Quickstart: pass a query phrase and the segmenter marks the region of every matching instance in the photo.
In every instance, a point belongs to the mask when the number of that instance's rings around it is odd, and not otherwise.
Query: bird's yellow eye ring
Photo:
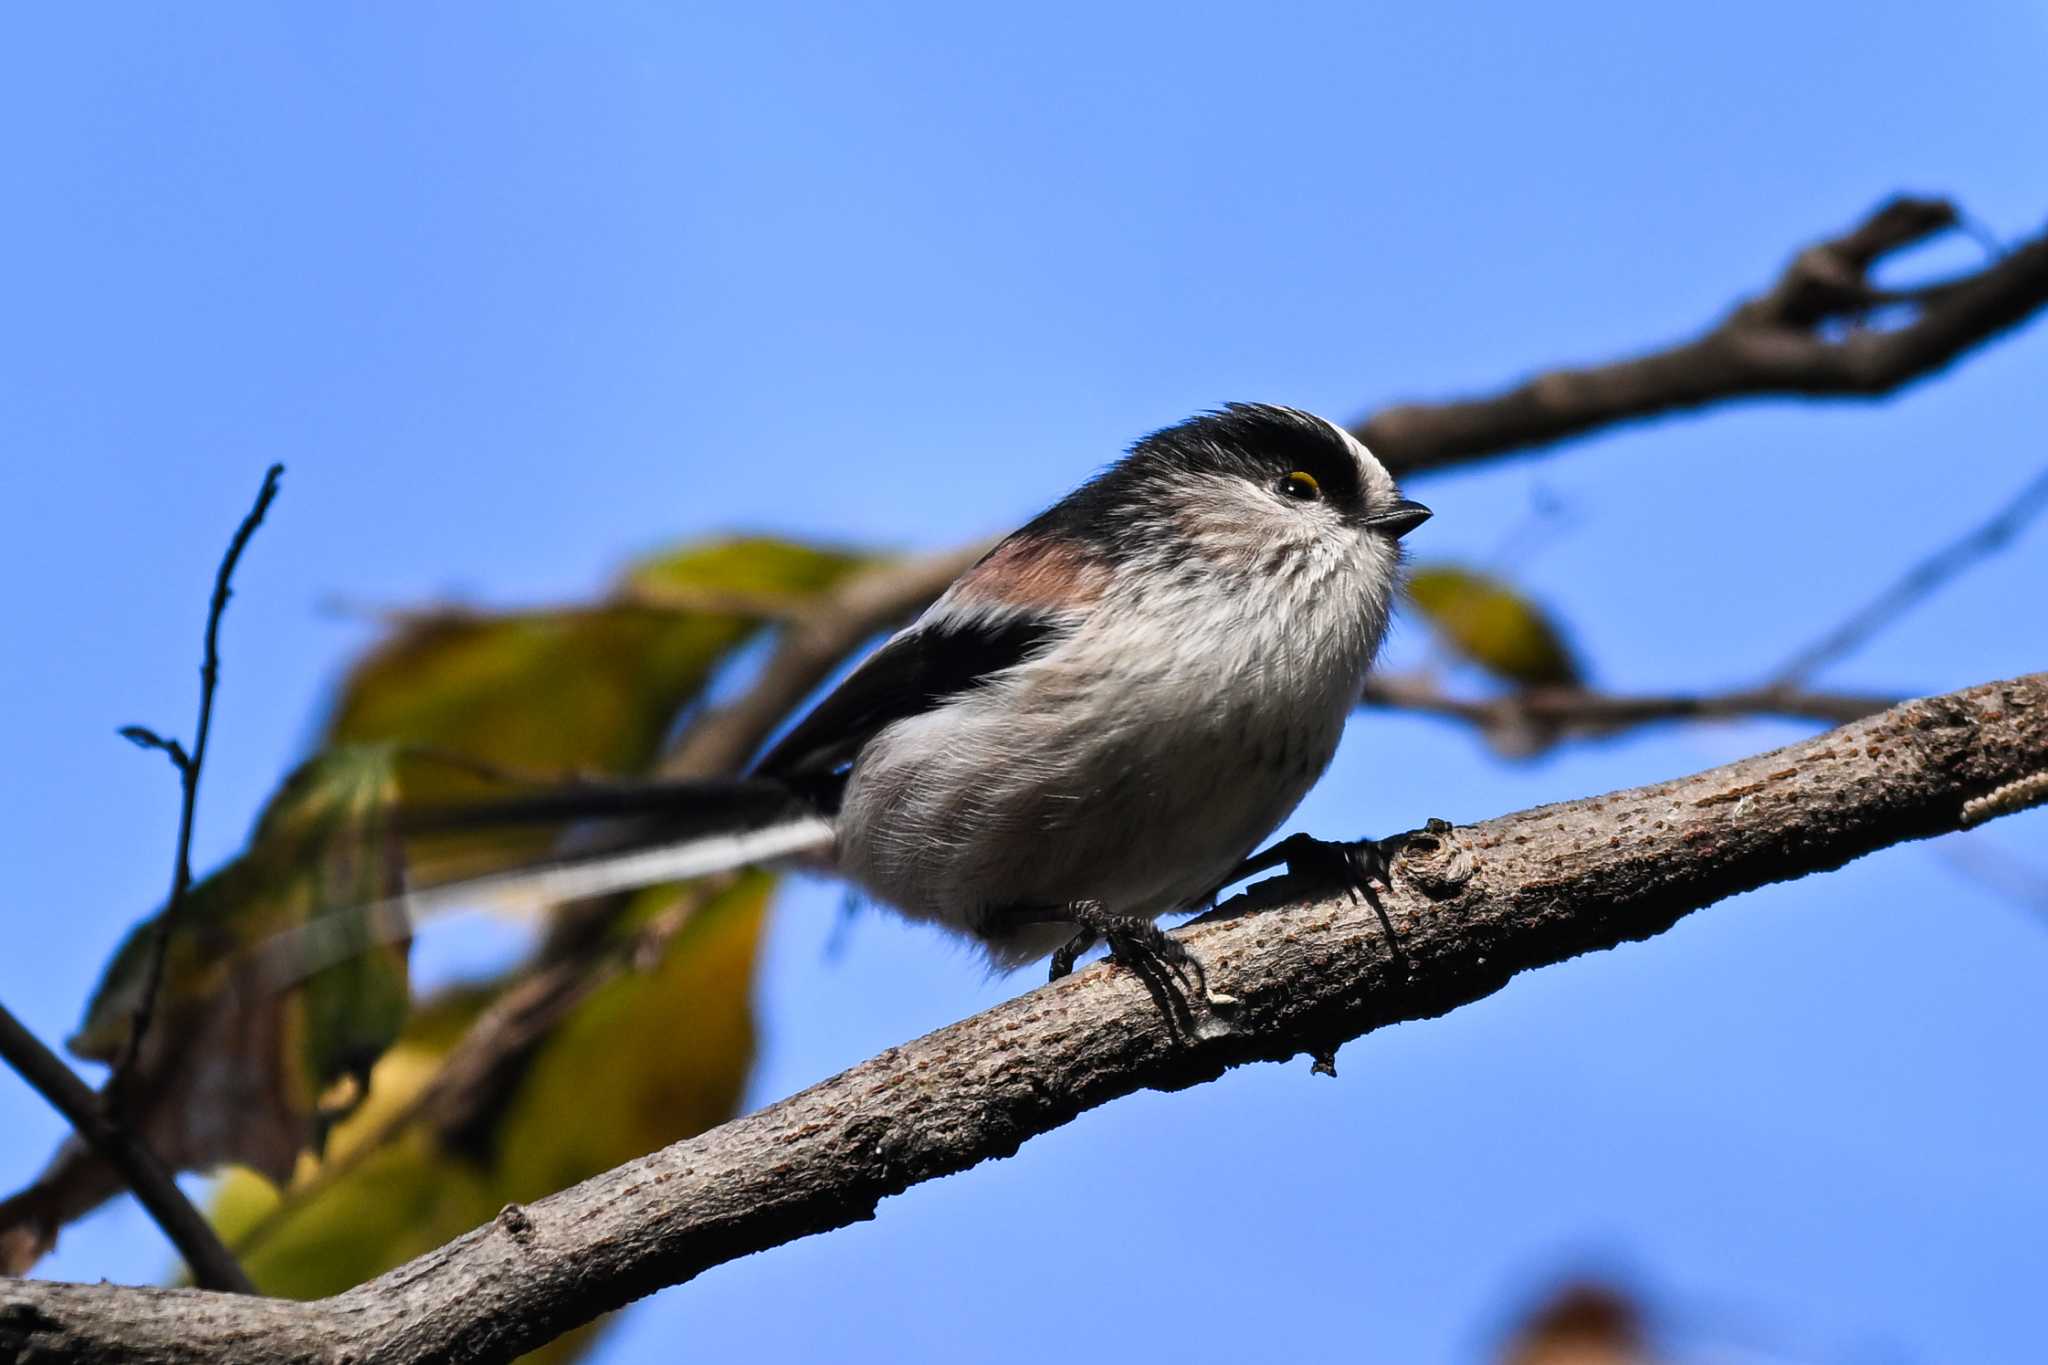
[[[1321,498],[1321,489],[1318,481],[1306,471],[1297,470],[1291,472],[1279,481],[1277,490],[1282,496],[1299,501],[1312,501]]]

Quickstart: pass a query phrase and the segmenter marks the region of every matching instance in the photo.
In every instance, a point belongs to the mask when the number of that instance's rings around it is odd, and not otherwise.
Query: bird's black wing
[[[795,780],[825,778],[853,759],[860,747],[891,723],[921,714],[1003,670],[1023,662],[1070,631],[1072,624],[1053,615],[1019,610],[991,618],[948,619],[926,622],[899,635],[857,667],[758,762],[754,772],[765,777]]]

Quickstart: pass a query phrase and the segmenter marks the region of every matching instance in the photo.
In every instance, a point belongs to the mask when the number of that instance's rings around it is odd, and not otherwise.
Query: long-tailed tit
[[[1188,956],[1154,919],[1201,903],[1232,880],[1323,846],[1299,836],[1253,859],[1252,850],[1289,815],[1329,763],[1384,635],[1399,582],[1399,538],[1429,518],[1363,445],[1335,424],[1292,408],[1238,403],[1144,437],[1127,455],[1003,541],[846,678],[736,782],[654,786],[632,804],[664,812],[660,839],[428,893],[438,899],[508,888],[568,900],[780,857],[827,863],[877,901],[974,938],[1006,969],[1053,953],[1055,977],[1098,938],[1134,967],[1180,967]],[[588,815],[592,803],[573,794],[504,807]]]

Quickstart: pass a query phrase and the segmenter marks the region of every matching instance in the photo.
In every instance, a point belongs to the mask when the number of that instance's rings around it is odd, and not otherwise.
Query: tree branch
[[[1161,1012],[1132,974],[1100,965],[882,1055],[778,1104],[618,1168],[529,1207],[510,1206],[493,1222],[343,1295],[298,1306],[189,1291],[17,1282],[0,1286],[0,1351],[47,1362],[348,1361],[503,1362],[628,1301],[743,1255],[870,1216],[885,1196],[1000,1155],[1094,1107],[1141,1088],[1182,1089],[1247,1061],[1326,1055],[1340,1042],[1394,1022],[1433,1017],[1492,993],[1521,971],[1659,933],[1691,911],[1744,890],[1830,868],[1887,845],[1953,831],[1978,814],[2048,797],[2048,673],[1908,703],[1806,742],[1682,779],[1523,812],[1421,839],[1400,857],[1393,888],[1374,906],[1339,893],[1302,897],[1281,878],[1253,889],[1186,933],[1217,987],[1241,1002],[1190,1037]]]
[[[1774,395],[1871,397],[1886,394],[1938,372],[1965,352],[2014,327],[2048,304],[2048,234],[2035,237],[1970,275],[1917,290],[1888,291],[1869,283],[1869,269],[1884,256],[1957,225],[1958,214],[1947,201],[1899,197],[1883,205],[1849,232],[1801,251],[1768,290],[1741,303],[1706,333],[1666,349],[1600,366],[1550,370],[1501,393],[1471,399],[1391,406],[1351,428],[1397,474],[1459,465],[1558,442],[1604,426],[1746,398]],[[1909,308],[1911,320],[1889,329],[1865,325],[1874,309]]]
[[[240,1294],[253,1294],[256,1290],[210,1226],[178,1188],[172,1176],[143,1141],[126,1125],[114,1121],[96,1093],[7,1010],[0,1006],[0,1056],[68,1121],[80,1137],[115,1169],[182,1256],[199,1284]],[[0,1209],[41,1198],[44,1186],[34,1185],[0,1204]],[[5,1345],[5,1326],[0,1324],[0,1347]],[[0,1227],[15,1219],[0,1215]],[[0,1250],[0,1263],[12,1259]]]

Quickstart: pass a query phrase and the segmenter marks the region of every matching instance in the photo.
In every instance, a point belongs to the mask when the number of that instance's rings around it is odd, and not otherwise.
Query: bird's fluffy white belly
[[[1351,693],[1289,685],[1287,677],[1210,678],[1185,654],[1135,675],[1127,657],[1114,664],[1118,686],[1153,691],[1108,708],[1096,703],[1109,679],[1082,670],[1025,671],[933,714],[904,721],[873,741],[852,773],[840,819],[838,860],[842,871],[874,896],[912,915],[945,923],[981,938],[999,964],[1014,965],[1045,955],[1073,932],[1068,924],[1021,928],[1004,912],[1016,907],[1056,909],[1077,900],[1096,900],[1112,912],[1156,917],[1205,893],[1285,819],[1323,771],[1338,744]]]

